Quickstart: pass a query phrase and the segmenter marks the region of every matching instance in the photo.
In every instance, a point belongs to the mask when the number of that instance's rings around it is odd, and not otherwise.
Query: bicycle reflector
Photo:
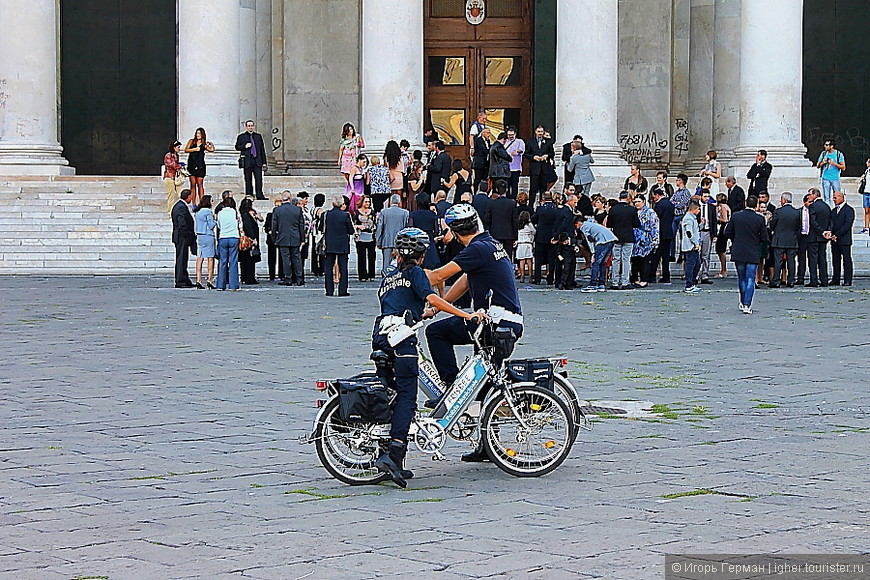
[[[327,388],[327,381],[323,380],[317,380],[315,384],[315,390],[320,391],[325,391]]]
[[[568,363],[568,359],[566,358],[561,358],[559,361],[559,366],[562,367],[566,367]]]

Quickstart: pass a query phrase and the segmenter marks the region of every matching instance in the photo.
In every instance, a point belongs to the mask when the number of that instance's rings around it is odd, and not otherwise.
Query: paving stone
[[[423,578],[598,578],[636,580],[661,576],[666,552],[864,552],[868,531],[867,484],[870,405],[866,403],[869,285],[863,279],[852,289],[759,290],[756,316],[743,316],[735,311],[733,279],[699,296],[686,296],[671,288],[590,296],[537,289],[520,291],[529,324],[515,356],[564,355],[582,398],[632,408],[631,418],[596,419],[593,432],[581,432],[570,457],[558,470],[540,479],[512,478],[492,465],[459,462],[469,445],[450,441],[444,450],[450,461],[435,463],[412,449],[408,464],[417,473],[406,491],[391,486],[350,487],[333,480],[320,465],[312,447],[298,443],[315,417],[313,381],[349,375],[367,367],[375,285],[352,282],[351,297],[340,304],[323,296],[319,281],[292,290],[268,284],[239,293],[175,291],[168,272],[164,277],[0,277],[5,293],[0,315],[5,357],[0,379],[0,489],[0,576],[35,579],[103,575],[113,578],[266,578],[393,578],[409,572]],[[667,406],[671,414],[653,413],[652,405]]]

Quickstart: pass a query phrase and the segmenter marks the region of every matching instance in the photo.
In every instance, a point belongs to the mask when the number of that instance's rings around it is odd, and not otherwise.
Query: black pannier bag
[[[343,421],[353,423],[368,423],[385,424],[391,422],[390,393],[376,376],[357,379],[345,379],[337,381],[339,402],[339,418]]]
[[[552,363],[546,359],[523,359],[507,361],[505,365],[508,375],[513,382],[534,382],[538,386],[552,391],[554,388],[554,369]]]

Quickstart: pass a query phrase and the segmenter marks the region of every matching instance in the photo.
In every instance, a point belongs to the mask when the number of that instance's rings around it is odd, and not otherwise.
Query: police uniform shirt
[[[453,260],[466,273],[474,310],[488,308],[487,297],[490,290],[492,291],[491,305],[500,306],[513,313],[522,314],[520,303],[514,280],[514,269],[508,255],[500,242],[494,240],[487,231],[477,235]]]
[[[420,320],[428,296],[434,292],[425,273],[421,267],[415,266],[401,270],[393,266],[382,281],[378,294],[381,306],[381,315],[403,316],[406,310],[410,310],[415,320]]]

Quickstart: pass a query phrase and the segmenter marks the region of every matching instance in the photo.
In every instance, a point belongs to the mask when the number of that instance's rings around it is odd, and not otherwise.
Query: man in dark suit
[[[189,203],[192,197],[191,189],[183,189],[180,194],[180,199],[176,202],[171,211],[171,217],[173,226],[172,235],[172,241],[176,248],[175,267],[175,288],[190,288],[194,286],[188,272],[188,257],[190,252],[195,252],[196,242],[194,219],[189,208]]]
[[[513,262],[514,246],[518,236],[517,220],[518,216],[516,201],[506,196],[509,189],[507,181],[499,180],[494,184],[494,192],[498,197],[489,201],[486,211],[483,215],[484,228],[489,231],[491,236],[502,244],[509,257]]]
[[[727,176],[725,182],[727,189],[727,204],[732,212],[741,211],[745,206],[745,200],[746,196],[743,188],[737,185],[735,177],[731,176]]]
[[[484,183],[472,197],[471,204],[481,217],[485,215],[488,209],[491,200],[489,192],[486,189],[486,184]]]
[[[548,166],[554,158],[555,154],[552,139],[544,137],[544,126],[538,125],[535,130],[535,136],[527,140],[524,157],[529,160],[529,175],[530,181],[529,192],[529,206],[534,207],[537,194],[546,190],[550,168]]]
[[[834,206],[831,215],[829,240],[831,240],[832,266],[832,274],[831,285],[840,285],[841,261],[843,270],[843,286],[851,286],[853,277],[853,262],[851,253],[852,239],[852,230],[855,219],[855,213],[853,208],[845,202],[845,198],[843,192],[835,191],[832,195]]]
[[[772,165],[766,161],[767,157],[767,150],[760,149],[756,156],[756,163],[751,167],[747,173],[747,177],[750,181],[748,195],[757,197],[760,193],[764,193],[768,192],[768,183],[772,170]]]
[[[346,206],[343,195],[337,195],[333,202],[333,208],[325,213],[325,247],[326,253],[324,265],[325,292],[327,296],[333,296],[335,290],[333,276],[334,264],[338,263],[340,276],[338,297],[349,296],[348,289],[348,258],[350,251],[350,236],[354,234],[354,228],[349,214],[345,210]]]
[[[536,208],[532,217],[532,222],[536,228],[534,243],[534,271],[532,284],[541,285],[541,270],[543,265],[547,264],[547,284],[554,284],[554,275],[555,247],[553,243],[555,228],[560,217],[558,210],[553,204],[551,192],[543,192],[542,197],[542,203]]]
[[[755,289],[755,281],[762,243],[768,241],[768,233],[764,217],[756,211],[758,204],[757,197],[750,195],[746,201],[746,208],[733,214],[724,231],[725,236],[732,240],[731,255],[736,267],[738,278],[738,288],[740,295],[739,310],[747,315],[752,313],[751,305]]]
[[[282,203],[272,211],[272,237],[275,244],[279,249],[285,278],[281,280],[280,285],[304,285],[304,273],[300,250],[301,246],[306,239],[305,222],[302,210],[298,205],[291,203],[291,194],[288,190],[281,193]]]
[[[576,230],[574,223],[578,198],[576,194],[572,193],[566,196],[565,204],[556,210],[560,213],[554,229],[555,251],[554,268],[556,289],[565,290],[573,290],[576,286],[575,280],[576,264]]]
[[[499,180],[509,181],[511,176],[511,171],[510,166],[511,160],[511,156],[504,147],[507,140],[507,132],[501,132],[496,140],[493,144],[490,150],[489,165],[489,172],[488,176],[492,182]]]
[[[810,193],[803,196],[803,202],[802,206],[799,210],[801,218],[801,224],[798,239],[797,266],[797,277],[794,285],[802,286],[805,285],[809,240],[810,234],[809,207],[814,199]]]
[[[628,191],[621,191],[619,195],[618,203],[611,207],[607,217],[607,225],[618,239],[614,245],[611,272],[611,289],[622,290],[631,289],[630,282],[631,257],[634,244],[634,228],[641,228],[637,209],[628,203],[629,195]]]
[[[829,206],[822,200],[819,188],[810,188],[809,193],[812,197],[812,201],[809,207],[809,223],[810,227],[807,252],[809,268],[809,287],[824,287],[828,285],[827,255],[827,235],[830,229],[831,212]]]
[[[659,262],[661,263],[661,277],[658,281],[663,284],[670,284],[670,268],[671,252],[675,236],[674,230],[672,225],[675,217],[675,209],[671,201],[666,195],[666,189],[662,188],[656,189],[651,190],[651,197],[653,201],[653,209],[659,218],[660,227],[659,234],[659,246],[656,260],[653,265],[653,269],[651,276],[655,275],[655,270]]]
[[[477,191],[479,183],[487,179],[489,173],[490,141],[490,132],[489,128],[484,127],[479,134],[474,137],[472,163],[472,168],[474,173],[473,180],[473,191]]]
[[[263,194],[262,181],[262,176],[266,168],[266,150],[262,135],[254,131],[254,123],[251,119],[245,122],[245,131],[237,136],[235,149],[240,152],[240,167],[244,170],[245,188],[245,194],[249,196],[254,194],[252,179],[256,182],[256,199],[261,200],[267,199]]]
[[[795,284],[795,259],[799,245],[798,239],[801,231],[801,211],[792,206],[792,193],[783,191],[780,198],[780,207],[776,209],[769,223],[769,228],[773,233],[771,243],[772,252],[774,257],[774,272],[769,284],[769,288],[779,288],[783,264],[787,264],[787,279],[786,286],[792,288]],[[785,260],[781,257],[785,255]]]
[[[449,180],[451,169],[451,157],[446,153],[444,143],[439,140],[434,143],[435,152],[427,172],[426,187],[431,199],[441,186],[442,180]]]

